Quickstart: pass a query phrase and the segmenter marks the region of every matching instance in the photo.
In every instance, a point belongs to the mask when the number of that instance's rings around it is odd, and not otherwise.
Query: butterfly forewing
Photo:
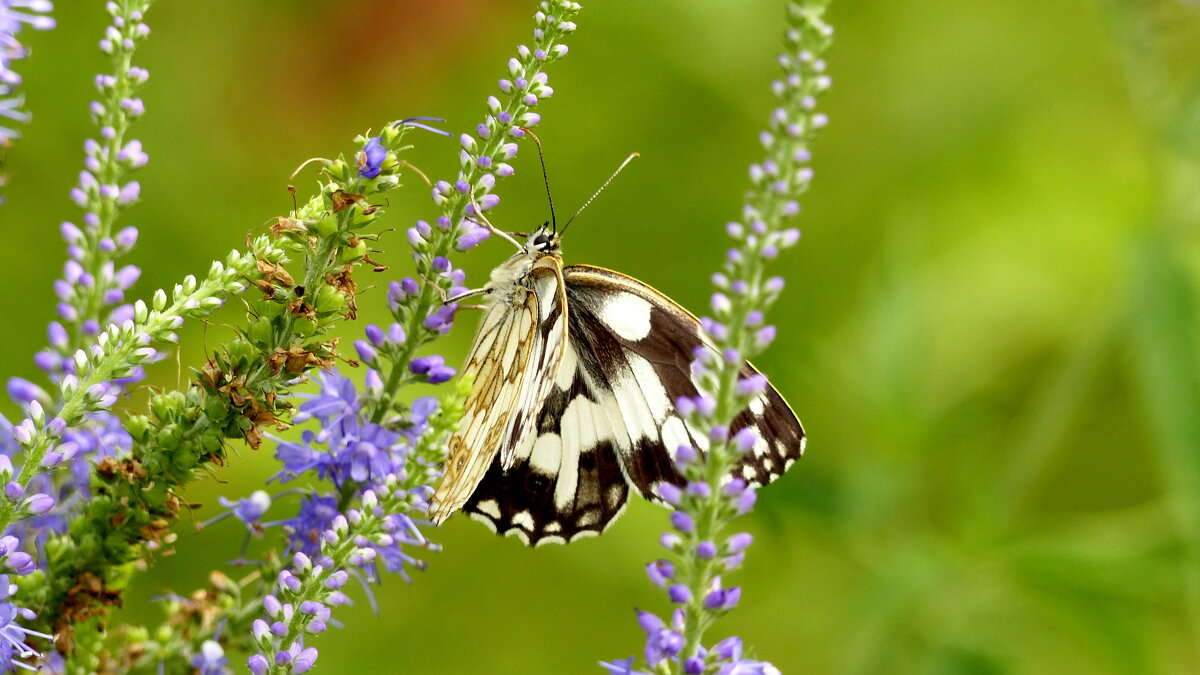
[[[700,345],[712,346],[705,340],[698,320],[663,294],[631,277],[598,267],[575,265],[563,269],[571,315],[570,338],[587,340],[597,357],[597,365],[612,392],[629,434],[629,444],[621,448],[622,465],[631,483],[645,496],[652,499],[657,483],[682,483],[672,459],[678,446],[687,443],[706,451],[707,438],[691,429],[674,410],[675,399],[694,396],[699,392],[690,372],[695,350]],[[770,386],[733,420],[732,433],[754,424],[760,438],[751,453],[739,461],[730,473],[754,484],[766,484],[783,473],[803,452],[805,435],[795,414],[774,388]],[[743,377],[758,372],[747,362],[742,367]]]
[[[535,440],[536,411],[540,410],[551,388],[566,346],[565,326],[567,311],[560,262],[549,255],[538,260],[520,282],[497,289],[497,296],[489,298],[489,306],[463,370],[463,376],[474,376],[474,386],[465,404],[459,429],[450,440],[445,475],[434,496],[432,515],[435,522],[440,522],[464,505],[497,456],[505,467],[511,467],[517,450],[528,440]]]

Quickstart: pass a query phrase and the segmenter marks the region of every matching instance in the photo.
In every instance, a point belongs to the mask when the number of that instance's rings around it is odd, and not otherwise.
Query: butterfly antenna
[[[521,126],[520,129],[529,135],[535,142],[539,156],[545,186],[551,215],[552,233],[557,233],[557,227],[550,187],[548,182],[548,178],[542,145],[539,138],[529,129]]]
[[[633,159],[640,157],[640,153],[634,152],[627,157],[614,172],[600,187],[571,217],[563,227],[563,233],[567,228],[605,189],[622,171]]]

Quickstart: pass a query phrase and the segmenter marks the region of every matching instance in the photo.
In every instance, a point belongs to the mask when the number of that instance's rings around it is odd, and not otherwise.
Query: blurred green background
[[[1195,3],[1062,0],[835,2],[829,15],[838,33],[828,59],[835,86],[822,104],[833,122],[814,148],[817,181],[804,203],[802,244],[775,267],[790,283],[774,314],[780,337],[758,364],[791,402],[811,433],[808,456],[761,495],[759,509],[742,524],[758,538],[743,572],[744,604],[710,635],[737,634],[786,673],[1200,673],[1200,387],[1196,313],[1200,20]],[[147,17],[154,36],[136,60],[152,74],[144,93],[148,114],[135,128],[152,160],[139,174],[144,196],[128,221],[141,227],[142,294],[205,268],[265,221],[290,209],[289,173],[307,158],[352,151],[353,135],[401,117],[436,114],[455,132],[474,128],[516,43],[529,40],[530,0],[428,2],[279,0],[160,1]],[[726,243],[721,224],[736,216],[767,113],[783,14],[780,1],[610,0],[585,4],[568,59],[550,72],[556,96],[543,104],[542,138],[559,209],[572,212],[630,151],[643,154],[568,233],[566,259],[621,269],[701,312]],[[667,512],[639,502],[600,539],[531,551],[459,517],[433,535],[446,546],[410,587],[394,576],[377,589],[379,616],[364,599],[335,615],[347,626],[318,638],[321,673],[597,673],[596,661],[641,653],[633,606],[663,611],[666,603],[641,570],[656,556]],[[79,214],[66,195],[81,165],[92,76],[109,68],[96,46],[106,20],[100,2],[61,2],[54,32],[21,35],[36,53],[17,66],[34,120],[9,155],[12,183],[4,189],[0,342],[10,346],[4,375],[38,376],[29,357],[43,345],[64,253],[56,225]],[[168,588],[187,593],[238,553],[245,531],[234,521],[195,534],[184,520],[175,556],[163,559],[130,590],[123,620],[154,622],[160,615],[146,600]],[[392,266],[360,300],[361,323],[384,320],[383,286],[409,269],[402,229],[432,212],[427,189],[415,179],[392,200],[383,260]],[[216,495],[245,496],[274,471],[271,453],[242,448],[230,464],[187,490],[201,520],[215,512]],[[519,231],[547,216],[534,154],[525,150],[492,220]],[[436,179],[456,172],[456,141],[421,134],[409,159]],[[220,325],[186,327],[180,359],[185,368],[230,334]],[[510,252],[491,241],[464,258],[475,280]],[[476,320],[469,316],[438,349],[460,363]],[[151,374],[155,385],[176,386],[178,368],[168,361]],[[295,181],[304,196],[315,183],[309,172]]]

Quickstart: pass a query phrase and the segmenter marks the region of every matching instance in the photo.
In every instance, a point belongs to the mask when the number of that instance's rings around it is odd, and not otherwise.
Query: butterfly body
[[[706,452],[709,440],[676,413],[674,400],[699,394],[690,369],[699,345],[712,349],[695,318],[664,295],[635,279],[606,269],[584,265],[562,266],[559,237],[544,227],[530,235],[522,250],[494,270],[483,292],[487,296],[484,317],[462,373],[476,377],[460,427],[451,439],[446,473],[433,498],[433,520],[439,524],[460,508],[501,534],[514,534],[532,545],[598,534],[622,512],[631,486],[643,496],[655,500],[657,485],[684,483],[671,458],[678,446],[687,444]],[[803,451],[805,434],[795,414],[770,386],[735,419],[731,432],[756,424],[760,439],[729,475],[763,485],[781,474]],[[757,372],[746,362],[743,376]]]

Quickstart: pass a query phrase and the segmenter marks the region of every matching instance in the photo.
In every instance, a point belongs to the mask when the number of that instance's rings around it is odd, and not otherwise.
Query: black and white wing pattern
[[[530,412],[540,410],[552,389],[566,345],[566,301],[560,261],[555,257],[546,256],[539,259],[516,283],[509,280],[496,284],[486,313],[462,372],[475,378],[474,386],[464,406],[465,410],[458,429],[450,440],[445,474],[433,497],[432,519],[439,524],[464,505],[495,460],[505,467],[511,467],[516,450],[535,439],[536,416]]]
[[[695,348],[705,343],[698,320],[664,295],[628,276],[597,267],[574,265],[563,269],[568,309],[568,344],[551,392],[538,415],[538,436],[526,438],[508,472],[495,460],[464,509],[502,534],[515,534],[532,545],[599,533],[622,511],[630,484],[646,498],[656,499],[655,488],[662,483],[683,484],[672,460],[675,449],[685,443],[706,451],[708,439],[690,429],[674,408],[676,398],[698,394],[690,372]],[[735,465],[730,475],[763,485],[782,474],[803,452],[805,434],[794,413],[774,388],[770,387],[733,421],[733,432],[754,424],[760,437],[752,452]],[[744,376],[758,372],[748,363],[743,366]]]

